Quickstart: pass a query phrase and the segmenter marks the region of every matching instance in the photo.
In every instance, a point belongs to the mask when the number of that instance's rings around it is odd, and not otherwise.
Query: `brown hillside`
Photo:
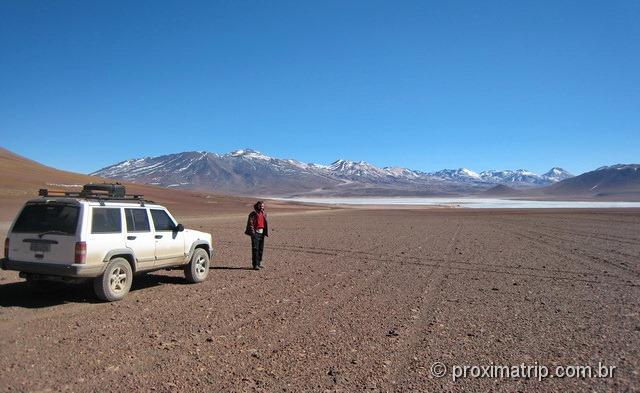
[[[49,167],[14,153],[0,146],[0,222],[13,219],[22,205],[25,201],[36,196],[40,188],[72,190],[78,190],[81,185],[91,182],[113,182],[113,180],[64,171]],[[152,186],[125,183],[128,193],[143,194],[147,198],[167,206],[173,213],[181,217],[192,217],[204,214],[234,214],[247,212],[254,201],[253,199],[217,194],[170,189]],[[288,210],[306,208],[302,206],[271,201],[267,207],[271,210]]]

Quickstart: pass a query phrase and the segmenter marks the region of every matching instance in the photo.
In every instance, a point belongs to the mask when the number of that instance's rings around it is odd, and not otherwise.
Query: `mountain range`
[[[425,172],[397,167],[379,167],[363,161],[337,160],[329,165],[305,163],[296,160],[275,158],[251,149],[243,149],[224,154],[196,151],[126,160],[99,170],[90,175],[123,180],[128,182],[152,184],[166,187],[205,190],[242,195],[269,195],[273,196],[316,195],[440,195],[482,192],[500,183],[515,189],[525,189],[551,185],[572,177],[567,171],[556,167],[541,175],[523,169],[513,170],[492,170],[477,172],[465,168],[440,170],[436,172]]]
[[[244,181],[240,174],[226,174],[237,183],[244,186],[247,182],[256,180],[253,166],[272,169],[271,183],[298,187],[309,186],[304,180],[325,181],[326,186],[299,194],[324,196],[331,195],[385,195],[409,196],[414,195],[474,195],[480,197],[491,197],[546,200],[585,200],[640,201],[640,164],[619,164],[603,167],[544,186],[531,186],[516,189],[512,184],[493,184],[479,180],[473,175],[464,170],[449,171],[447,176],[468,178],[460,181],[444,180],[445,173],[430,177],[419,172],[400,168],[376,168],[383,171],[384,176],[377,175],[378,182],[348,180],[365,175],[371,176],[372,168],[348,161],[337,162],[332,165],[303,164],[293,160],[281,160],[282,167],[275,169],[270,167],[271,158],[256,152],[246,151],[230,153],[246,171]],[[113,177],[92,177],[81,174],[63,171],[48,167],[0,147],[0,204],[6,209],[0,209],[0,219],[10,219],[25,199],[34,196],[39,188],[48,187],[73,190],[88,182],[111,182]],[[250,206],[253,200],[210,193],[195,192],[190,189],[167,192],[167,188],[145,184],[124,182],[130,192],[144,194],[155,200],[174,206],[189,206],[190,211],[207,211],[213,202],[217,208],[237,210]],[[309,168],[309,173],[313,173],[315,169],[324,174],[333,170],[344,173],[322,177],[316,176],[297,176],[298,171],[292,170],[292,177],[279,172],[290,168],[291,164],[295,167]],[[207,155],[202,152],[194,152],[182,168],[192,159],[192,166],[207,166],[207,158],[195,159]],[[119,164],[124,167],[141,168],[130,160]],[[558,169],[544,174],[549,178],[560,174]],[[389,181],[388,177],[407,179],[404,183],[399,181]],[[188,188],[189,182],[181,185],[171,188]],[[256,185],[265,188],[267,183],[256,181]],[[156,159],[157,168],[163,165],[163,160]],[[200,176],[204,179],[208,176],[205,170]],[[169,168],[165,168],[165,173],[172,175]],[[255,196],[260,192],[246,192]],[[262,196],[276,194],[264,192]],[[181,172],[189,172],[190,167]]]

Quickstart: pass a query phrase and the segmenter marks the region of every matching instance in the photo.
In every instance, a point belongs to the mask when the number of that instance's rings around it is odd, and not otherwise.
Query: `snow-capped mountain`
[[[431,173],[428,175],[439,178],[452,181],[468,183],[475,183],[502,184],[517,188],[548,185],[573,176],[566,171],[560,168],[554,167],[549,171],[542,175],[523,169],[513,170],[488,170],[478,173],[466,168],[455,169],[446,169]]]
[[[356,162],[345,160],[337,160],[329,166],[328,170],[336,176],[350,178],[354,177],[358,178],[377,179],[386,177],[387,173],[382,169],[363,161]]]
[[[573,175],[567,171],[563,169],[558,167],[554,167],[549,171],[542,175],[542,177],[549,180],[549,181],[553,183],[557,182],[573,177]]]
[[[243,149],[224,154],[205,152],[186,152],[153,157],[130,159],[96,171],[93,175],[133,182],[154,184],[162,186],[213,191],[238,194],[254,194],[287,195],[314,192],[347,192],[354,195],[365,190],[367,194],[422,195],[427,194],[471,192],[481,191],[497,184],[506,184],[511,187],[520,188],[552,184],[571,175],[559,168],[554,168],[542,176],[525,170],[486,171],[478,173],[466,168],[444,170],[428,173],[397,167],[379,167],[363,161],[338,160],[328,165],[305,163],[292,159],[281,159],[272,157],[251,149]]]
[[[358,162],[340,159],[334,162],[323,169],[328,169],[331,175],[352,180],[360,180],[364,179],[390,181],[397,180],[410,180],[420,178],[420,173],[405,168],[397,167],[388,167],[380,168],[364,161],[358,161]]]
[[[436,172],[430,173],[430,175],[438,178],[455,181],[468,182],[474,182],[483,180],[481,176],[477,173],[471,170],[464,168],[457,169],[444,169]]]

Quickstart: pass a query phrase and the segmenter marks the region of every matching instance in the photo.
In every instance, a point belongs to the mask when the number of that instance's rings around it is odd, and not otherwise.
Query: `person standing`
[[[251,236],[252,254],[252,264],[254,271],[263,268],[262,261],[265,236],[268,237],[268,228],[267,217],[264,208],[265,206],[263,201],[257,201],[254,205],[254,210],[249,214],[246,226],[245,234]]]

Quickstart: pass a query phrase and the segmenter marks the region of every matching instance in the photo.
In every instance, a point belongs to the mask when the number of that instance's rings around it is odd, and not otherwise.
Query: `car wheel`
[[[198,283],[204,281],[208,275],[209,271],[209,266],[210,262],[208,253],[203,248],[196,248],[189,263],[185,268],[185,276],[188,282],[193,283]]]
[[[114,258],[108,263],[107,267],[102,275],[94,279],[94,291],[97,297],[101,300],[110,302],[120,300],[125,297],[130,290],[133,278],[133,273],[129,262],[123,258]]]

